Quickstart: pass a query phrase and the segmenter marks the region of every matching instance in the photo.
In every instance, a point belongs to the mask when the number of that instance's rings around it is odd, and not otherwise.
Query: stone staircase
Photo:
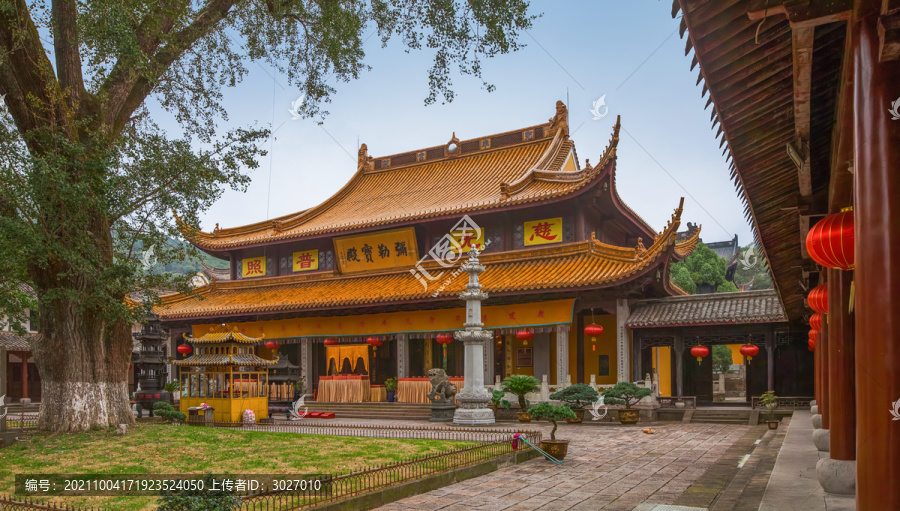
[[[693,412],[690,422],[695,423],[732,424],[739,424],[746,425],[750,423],[751,415],[751,409],[709,408],[696,408]]]
[[[307,401],[308,412],[335,412],[335,421],[351,418],[417,420],[427,420],[431,417],[430,404],[374,402],[362,403],[338,403]]]

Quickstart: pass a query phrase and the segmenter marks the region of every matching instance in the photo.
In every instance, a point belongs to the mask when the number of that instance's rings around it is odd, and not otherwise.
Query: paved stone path
[[[517,511],[542,510],[613,510],[630,511],[642,503],[673,504],[703,475],[715,482],[716,463],[736,444],[747,443],[747,439],[761,438],[766,430],[765,426],[744,426],[709,424],[677,424],[653,425],[656,434],[644,434],[641,427],[585,425],[561,425],[557,433],[558,438],[571,440],[564,466],[560,467],[542,458],[537,459],[423,494],[407,498],[378,508],[383,511],[420,510],[502,510]],[[551,427],[545,423],[530,423],[528,429],[540,428],[548,439]],[[737,465],[728,460],[729,471]]]

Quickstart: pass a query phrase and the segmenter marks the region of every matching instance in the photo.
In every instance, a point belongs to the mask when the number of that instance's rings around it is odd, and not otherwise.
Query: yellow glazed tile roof
[[[397,222],[497,208],[518,204],[542,201],[570,194],[582,189],[614,164],[620,123],[617,119],[611,139],[600,161],[593,167],[578,168],[574,144],[568,139],[567,116],[564,105],[557,104],[557,115],[550,123],[466,141],[451,140],[459,147],[454,155],[443,146],[388,157],[370,158],[364,143],[361,149],[357,172],[343,188],[323,203],[307,210],[258,223],[207,232],[197,231],[182,223],[182,229],[188,239],[197,246],[209,250],[221,250],[362,228],[383,226]],[[570,154],[575,161],[576,170],[561,171]],[[479,148],[485,140],[497,141],[493,147]],[[635,215],[647,233],[654,231]],[[527,131],[533,134],[531,139],[526,138]]]
[[[286,312],[416,301],[438,298],[456,297],[464,288],[467,281],[465,273],[449,279],[449,269],[426,290],[407,268],[372,274],[345,276],[336,274],[309,276],[296,275],[212,283],[198,291],[199,296],[182,295],[165,298],[154,311],[164,319],[232,316],[239,314]],[[485,252],[479,259],[488,269],[480,278],[486,292],[494,294],[608,287],[636,276],[672,259],[679,260],[689,254],[699,237],[699,229],[687,240],[676,244],[675,234],[680,223],[680,206],[665,229],[656,235],[650,247],[621,247],[605,244],[594,239],[570,243],[496,253]],[[423,266],[432,275],[443,269],[433,260]]]
[[[214,331],[210,331],[201,337],[197,338],[183,337],[186,341],[192,344],[236,343],[247,344],[256,344],[261,341],[261,338],[255,338],[247,336],[242,333],[236,328],[229,329],[219,328]],[[174,295],[169,298],[176,298],[184,295]]]
[[[186,359],[174,361],[174,364],[180,366],[197,366],[220,365],[257,366],[267,366],[275,364],[277,360],[269,360],[250,354],[201,354],[194,355]]]

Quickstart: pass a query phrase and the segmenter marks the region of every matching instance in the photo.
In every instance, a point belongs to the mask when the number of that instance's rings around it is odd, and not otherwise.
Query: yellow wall
[[[594,322],[603,327],[603,334],[596,338],[596,343],[592,343],[590,337],[584,337],[584,379],[583,383],[590,383],[590,376],[593,374],[597,375],[596,383],[600,385],[607,384],[615,384],[617,380],[617,368],[616,315],[594,315]],[[577,383],[577,341],[578,331],[574,327],[570,330],[569,343],[569,369],[573,383]],[[609,355],[609,376],[599,376],[599,355]],[[585,320],[585,325],[592,323],[589,315]],[[596,351],[591,347],[596,344]]]
[[[740,349],[741,345],[739,344],[732,344],[728,345],[732,352],[732,358],[733,364],[744,364],[744,356],[740,353]]]
[[[661,396],[672,396],[671,355],[671,348],[667,347],[657,347],[653,349],[652,362],[659,375],[659,390]]]

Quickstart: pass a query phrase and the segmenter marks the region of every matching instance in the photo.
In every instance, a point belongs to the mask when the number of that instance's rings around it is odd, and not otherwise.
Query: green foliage
[[[385,387],[386,391],[396,391],[398,387],[398,381],[396,377],[392,377],[385,380]]]
[[[773,289],[774,285],[768,268],[766,259],[757,249],[752,243],[741,248],[739,259],[734,277],[734,283],[738,289],[745,287],[749,290]]]
[[[723,258],[718,256],[711,248],[700,242],[692,253],[684,260],[671,265],[670,278],[673,283],[691,295],[696,293],[698,285],[709,284],[718,292],[734,292],[740,290],[740,284],[735,276],[735,282],[727,281],[725,277],[728,262]],[[741,262],[738,260],[738,268],[741,268]]]
[[[777,405],[778,397],[774,393],[774,391],[767,391],[760,396],[760,403],[765,406],[770,405]]]
[[[518,396],[518,403],[522,411],[528,408],[527,400],[525,398],[526,394],[534,392],[540,389],[540,382],[532,376],[528,375],[512,375],[501,381],[501,387],[504,392],[508,392]]]
[[[553,423],[553,428],[551,432],[551,440],[556,441],[555,434],[557,427],[557,421],[576,418],[575,414],[569,406],[559,405],[554,405],[548,402],[543,402],[535,406],[531,407],[528,411],[532,418],[536,420],[546,419]]]
[[[582,383],[577,383],[550,395],[550,399],[560,401],[566,402],[570,408],[574,408],[583,407],[595,402],[599,397],[599,393],[589,385]]]
[[[501,391],[495,390],[491,390],[491,402],[493,406],[498,407],[502,406],[506,409],[510,409],[511,404],[508,400],[504,399],[505,393]]]
[[[202,486],[198,484],[198,488],[190,488],[180,491],[161,491],[160,494],[158,511],[235,511],[241,507],[242,501],[234,492],[223,488],[224,479],[220,480],[215,479],[211,474],[207,474],[204,478]],[[215,484],[216,490],[212,490]]]
[[[728,345],[714,345],[712,348],[712,362],[714,371],[718,373],[727,373],[731,371],[731,367],[733,363],[733,358],[732,351]]]
[[[652,393],[651,389],[640,387],[631,382],[618,382],[614,387],[603,391],[604,403],[611,405],[624,405],[627,409],[636,404],[642,399],[651,395]]]
[[[172,380],[174,381],[167,382],[164,386],[164,390],[165,390],[171,393],[180,390],[180,382],[176,380]]]
[[[182,421],[186,420],[186,414],[174,409],[171,404],[161,401],[156,401],[153,406],[153,410],[154,414],[170,421]]]
[[[737,287],[733,282],[729,281],[725,281],[719,285],[716,289],[716,293],[731,292],[735,292],[740,290]]]
[[[672,282],[686,292],[690,294],[694,294],[696,290],[696,284],[691,277],[690,271],[687,268],[681,261],[672,265],[670,273]]]

